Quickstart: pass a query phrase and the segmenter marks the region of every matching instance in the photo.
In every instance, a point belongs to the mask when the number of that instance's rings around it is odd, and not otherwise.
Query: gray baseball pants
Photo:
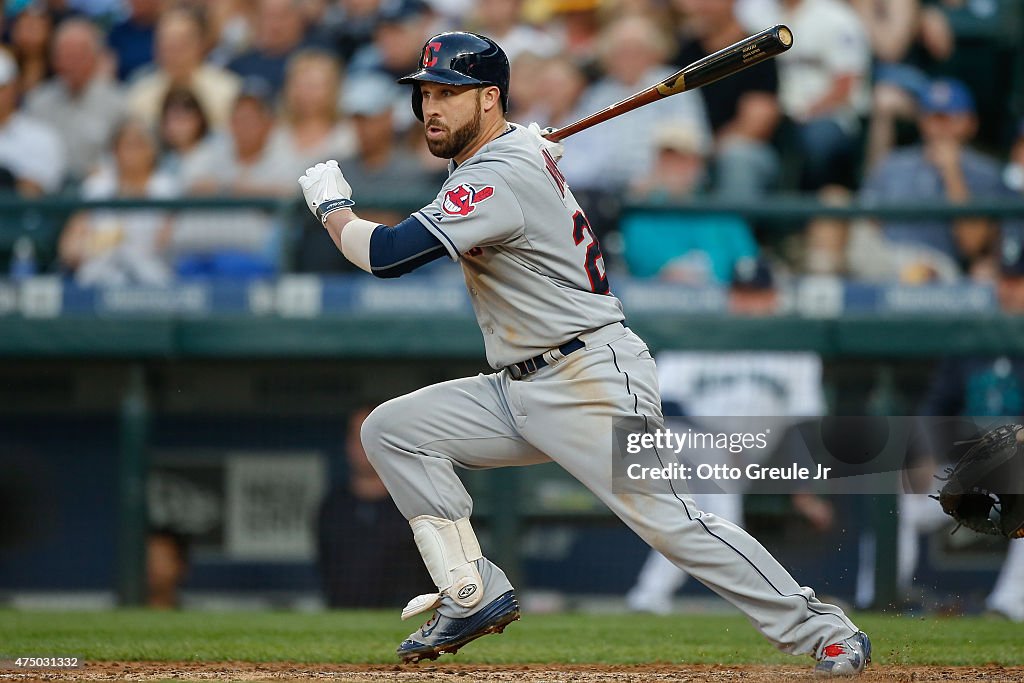
[[[716,516],[700,512],[684,490],[678,496],[612,492],[612,419],[643,415],[662,418],[655,363],[643,341],[619,322],[580,336],[586,347],[520,380],[513,380],[507,371],[444,382],[386,402],[373,411],[362,427],[362,441],[367,455],[406,519],[425,514],[451,520],[472,516],[473,502],[455,471],[456,466],[473,469],[556,462],[588,488],[637,534],[679,567],[740,609],[760,632],[783,652],[820,656],[824,646],[850,637],[858,630],[838,607],[819,601],[810,588],[800,586],[769,552],[741,528]],[[513,587],[499,568],[485,558],[478,561],[485,588],[484,599],[473,609],[458,608],[447,596],[438,611],[450,617],[465,617]]]

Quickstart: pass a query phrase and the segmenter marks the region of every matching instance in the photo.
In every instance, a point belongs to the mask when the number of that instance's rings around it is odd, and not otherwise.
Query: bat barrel
[[[624,100],[551,133],[544,136],[548,139],[557,142],[587,128],[663,98],[708,84],[778,55],[790,48],[793,43],[793,35],[789,28],[783,25],[777,25],[760,32],[693,63],[659,83]]]
[[[681,71],[656,86],[659,93],[663,96],[668,96],[707,85],[739,71],[772,58],[789,49],[793,43],[793,35],[790,29],[784,25],[775,25],[693,63]]]

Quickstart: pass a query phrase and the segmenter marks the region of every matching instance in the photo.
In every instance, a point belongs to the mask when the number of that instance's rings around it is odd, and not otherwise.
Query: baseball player
[[[820,602],[810,588],[801,587],[758,542],[732,523],[699,511],[682,488],[675,495],[617,494],[612,491],[612,419],[662,420],[655,363],[644,342],[625,325],[621,303],[611,292],[598,240],[555,163],[562,149],[542,138],[537,124],[528,128],[506,122],[510,65],[496,42],[472,33],[448,32],[431,37],[422,49],[421,68],[398,81],[412,86],[412,105],[432,154],[449,160],[450,175],[433,202],[391,228],[357,217],[350,189],[335,160],[315,165],[299,179],[306,202],[348,261],[379,278],[398,277],[444,255],[461,264],[493,373],[436,384],[382,404],[369,415],[361,431],[366,454],[405,517],[437,591],[413,598],[403,611],[403,619],[435,609],[433,616],[397,647],[404,662],[434,659],[488,633],[500,632],[520,615],[514,590],[503,571],[484,556],[471,523],[472,500],[454,470],[557,462],[598,496],[613,512],[663,555],[738,607],[778,649],[815,656],[819,673],[858,674],[870,659],[870,641],[838,607]]]

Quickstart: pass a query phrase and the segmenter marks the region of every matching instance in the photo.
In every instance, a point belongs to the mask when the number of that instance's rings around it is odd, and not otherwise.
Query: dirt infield
[[[814,679],[810,667],[782,666],[648,665],[625,666],[579,665],[491,665],[429,664],[414,666],[384,665],[366,666],[281,663],[204,662],[93,662],[78,670],[51,672],[0,673],[0,680],[93,681],[260,681],[327,680],[357,683],[387,681],[399,683],[413,682],[474,683],[478,681],[505,681],[523,683],[564,683],[617,682],[638,683],[649,681],[761,682]],[[983,667],[873,666],[856,681],[866,683],[880,681],[920,682],[933,681],[1024,681],[1024,667],[1002,667],[995,665]]]

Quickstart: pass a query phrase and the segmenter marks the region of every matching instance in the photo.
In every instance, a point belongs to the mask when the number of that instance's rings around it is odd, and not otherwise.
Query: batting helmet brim
[[[414,84],[420,82],[430,82],[453,85],[494,85],[494,84],[479,80],[449,69],[444,69],[423,68],[397,80],[399,84]]]
[[[429,82],[448,85],[481,87],[490,86],[500,87],[493,83],[473,78],[450,69],[423,68],[398,80],[399,84],[414,84],[411,100],[414,114],[420,121],[424,120],[422,108],[422,96],[418,83]],[[507,102],[503,94],[502,106],[507,108]]]

